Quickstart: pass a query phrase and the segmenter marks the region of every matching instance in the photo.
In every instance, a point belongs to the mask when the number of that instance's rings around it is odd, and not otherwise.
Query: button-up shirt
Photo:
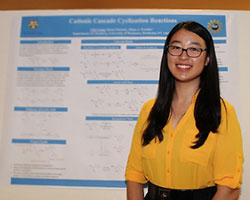
[[[167,188],[176,189],[198,189],[216,185],[217,184],[227,186],[231,188],[239,188],[242,182],[242,168],[243,160],[241,132],[234,107],[224,99],[224,103],[221,102],[221,122],[216,133],[210,132],[208,138],[202,146],[196,149],[190,148],[198,138],[194,138],[199,132],[195,124],[194,109],[197,94],[195,95],[190,106],[185,114],[175,128],[173,128],[171,118],[162,130],[163,134],[163,141],[159,142],[159,139],[154,139],[146,146],[142,146],[142,135],[148,123],[147,120],[152,107],[155,103],[155,99],[150,100],[143,105],[135,128],[133,137],[125,175],[126,180],[134,181],[140,183],[145,183],[149,181],[156,185]]]

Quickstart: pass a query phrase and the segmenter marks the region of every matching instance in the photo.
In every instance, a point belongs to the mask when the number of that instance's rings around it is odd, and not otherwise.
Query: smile
[[[189,65],[177,65],[177,67],[183,69],[188,69],[192,67]]]

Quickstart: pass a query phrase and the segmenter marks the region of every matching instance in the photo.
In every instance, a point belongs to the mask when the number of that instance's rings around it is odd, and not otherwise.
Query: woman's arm
[[[217,186],[217,191],[215,195],[212,200],[237,200],[239,196],[240,192],[240,189],[232,189],[226,186],[218,185]]]
[[[144,197],[143,184],[132,181],[127,181],[127,200],[143,200]]]

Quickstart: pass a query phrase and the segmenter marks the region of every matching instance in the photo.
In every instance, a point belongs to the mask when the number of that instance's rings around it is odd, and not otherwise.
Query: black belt
[[[183,190],[169,189],[157,186],[149,182],[148,185],[148,192],[144,199],[145,200],[211,200],[216,192],[216,186],[204,188],[203,189],[185,190]]]

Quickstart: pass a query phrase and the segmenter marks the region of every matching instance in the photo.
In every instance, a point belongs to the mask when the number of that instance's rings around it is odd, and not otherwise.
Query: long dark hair
[[[200,36],[205,41],[207,49],[207,55],[209,58],[209,62],[201,74],[200,79],[200,90],[195,104],[194,115],[196,122],[196,126],[199,131],[196,136],[197,140],[191,148],[196,149],[203,145],[207,138],[210,132],[216,133],[221,120],[221,112],[219,80],[217,60],[216,58],[213,40],[211,34],[199,23],[191,21],[183,22],[176,25],[170,32],[166,40],[162,57],[158,90],[157,97],[153,107],[152,108],[148,118],[148,125],[143,134],[142,138],[142,142],[144,146],[150,143],[154,138],[158,138],[161,142],[163,138],[162,130],[168,122],[171,110],[171,106],[175,87],[175,79],[168,68],[167,47],[173,35],[179,30],[184,29],[192,32]]]

